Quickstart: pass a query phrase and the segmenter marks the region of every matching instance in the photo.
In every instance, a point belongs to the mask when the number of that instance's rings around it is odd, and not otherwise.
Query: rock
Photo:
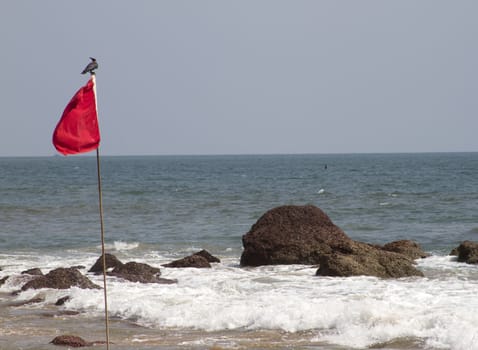
[[[37,276],[43,276],[43,272],[38,268],[34,268],[21,272],[21,274],[27,274]]]
[[[117,257],[111,254],[105,252],[106,269],[115,268],[122,266],[123,264]],[[103,272],[103,255],[101,255],[90,269],[88,272],[92,272],[96,274],[102,274]]]
[[[254,266],[278,264],[318,264],[320,256],[332,252],[333,248],[338,242],[350,239],[340,228],[336,226],[322,210],[312,205],[304,206],[281,206],[268,211],[260,218],[242,238],[244,249],[239,263],[243,266]]]
[[[51,342],[52,344],[57,345],[73,347],[81,347],[92,346],[93,344],[92,342],[88,342],[83,339],[80,337],[72,335],[62,335],[55,337]]]
[[[322,255],[320,261],[320,266],[316,273],[319,276],[339,276],[344,277],[364,275],[367,276],[374,276],[384,278],[396,278],[414,276],[423,276],[423,273],[414,267],[414,263],[412,259],[402,254],[382,250],[361,242],[351,242],[351,252],[346,254],[335,252],[328,254]]]
[[[71,297],[70,296],[66,296],[64,297],[63,297],[57,300],[55,304],[56,306],[60,306],[65,304],[65,303],[71,299]]]
[[[211,268],[211,266],[208,260],[204,257],[200,255],[197,255],[193,254],[193,255],[180,259],[164,265],[162,265],[166,267],[177,268],[185,268],[189,267],[200,268]]]
[[[212,255],[207,251],[203,249],[203,250],[200,251],[193,254],[194,255],[201,256],[205,258],[209,263],[220,263],[220,259]]]
[[[132,282],[149,283],[157,283],[168,284],[175,283],[178,281],[161,278],[159,277],[161,273],[159,268],[152,267],[149,265],[142,263],[132,262],[128,262],[128,263],[115,267],[113,271],[108,275],[110,275],[125,279]]]
[[[478,264],[478,243],[476,242],[468,241],[464,241],[456,248],[458,253],[458,259],[456,259],[460,262],[464,262],[470,264]]]
[[[23,291],[30,289],[50,288],[57,289],[67,289],[74,286],[84,289],[97,289],[101,288],[89,280],[86,276],[82,275],[77,269],[67,268],[58,268],[51,271],[47,274],[43,276],[39,276],[36,278],[26,283],[22,288]]]
[[[6,281],[9,277],[10,276],[6,276],[0,279],[0,286],[2,286]]]
[[[383,250],[399,253],[407,256],[413,259],[425,258],[431,255],[423,251],[420,246],[416,242],[409,240],[398,240],[400,241],[395,241],[387,244],[382,247]]]
[[[452,249],[449,254],[451,256],[458,256],[458,247],[456,247]]]
[[[19,307],[27,305],[35,304],[40,303],[45,301],[45,295],[39,294],[27,300],[15,302],[10,303],[9,306],[15,307]]]
[[[220,263],[220,259],[212,255],[206,250],[202,250],[191,255],[181,259],[179,259],[164,265],[162,265],[166,267],[181,268],[191,267],[200,268],[211,268],[210,263]]]
[[[353,241],[338,227],[334,225],[328,216],[320,209],[311,205],[306,206],[284,206],[273,209],[263,215],[243,238],[244,251],[241,257],[241,266],[254,266],[276,264],[294,264],[321,265],[316,274],[322,276],[351,276],[364,275],[388,278],[393,278],[424,275],[414,267],[414,262],[412,258],[403,254],[386,250],[382,247],[360,242]],[[390,245],[386,248],[400,250],[414,256],[420,251],[413,244],[403,242]]]

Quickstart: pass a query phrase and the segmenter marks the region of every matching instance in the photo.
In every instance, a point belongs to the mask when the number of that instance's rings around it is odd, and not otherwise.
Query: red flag
[[[96,104],[95,77],[93,74],[87,84],[78,90],[66,107],[53,133],[53,143],[56,149],[64,155],[68,155],[87,152],[97,149],[99,147],[100,135],[97,116]]]

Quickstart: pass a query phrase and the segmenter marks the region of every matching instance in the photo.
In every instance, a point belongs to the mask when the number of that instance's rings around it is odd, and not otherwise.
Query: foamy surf
[[[478,309],[476,294],[478,279],[476,267],[455,262],[453,257],[433,256],[419,261],[417,266],[425,272],[426,278],[410,278],[385,280],[372,277],[333,278],[315,276],[316,268],[302,265],[278,266],[268,266],[256,268],[239,268],[237,259],[225,259],[211,269],[184,269],[162,268],[162,277],[179,280],[177,284],[165,285],[132,283],[113,278],[108,279],[109,312],[112,318],[122,320],[159,331],[178,330],[187,333],[192,331],[207,334],[230,332],[236,333],[269,331],[300,335],[309,344],[328,344],[349,348],[360,349],[407,340],[413,344],[422,344],[422,348],[464,350],[478,349],[478,315],[473,311]],[[66,294],[72,297],[61,309],[101,318],[103,311],[103,292],[99,290],[87,290],[72,288],[66,291],[51,290],[25,291],[15,297],[15,301],[25,301],[42,294],[44,302],[28,307],[35,308],[47,307]],[[1,288],[6,291],[18,289],[24,276],[17,274]],[[147,263],[158,266],[167,261],[163,258],[142,259]],[[94,281],[101,286],[101,276],[88,275]],[[54,263],[45,258],[46,266],[60,265],[66,261]],[[197,340],[184,340],[185,343]]]

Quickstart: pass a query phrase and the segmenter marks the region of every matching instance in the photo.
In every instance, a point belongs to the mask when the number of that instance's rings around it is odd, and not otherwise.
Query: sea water
[[[432,153],[428,154],[378,154],[101,157],[101,169],[106,249],[124,262],[135,261],[161,267],[162,277],[179,280],[177,284],[167,285],[134,283],[108,277],[108,306],[112,347],[119,349],[389,349],[478,349],[478,266],[459,263],[448,253],[463,240],[478,240],[478,153]],[[54,349],[49,342],[58,334],[76,334],[88,340],[104,340],[104,302],[102,290],[28,290],[12,296],[28,278],[20,272],[37,266],[45,273],[54,268],[83,265],[82,272],[100,286],[103,278],[86,272],[101,254],[96,158],[86,156],[34,158],[0,158],[0,278],[10,276],[0,290],[0,349]],[[354,240],[382,244],[401,239],[415,239],[432,257],[417,260],[417,267],[425,274],[424,278],[381,279],[372,277],[331,278],[315,276],[316,266],[296,265],[243,268],[239,264],[242,247],[241,238],[265,211],[284,204],[312,204],[319,207]],[[184,269],[164,268],[160,265],[193,253],[204,248],[222,260],[210,269]],[[71,298],[62,306],[54,306],[56,300],[67,295]],[[40,296],[45,301],[24,305],[20,303]]]

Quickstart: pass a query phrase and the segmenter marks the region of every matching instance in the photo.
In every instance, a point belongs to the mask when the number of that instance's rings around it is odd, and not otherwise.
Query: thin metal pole
[[[101,176],[100,167],[100,163],[99,148],[96,149],[97,163],[98,184],[99,206],[100,221],[101,231],[101,245],[102,251],[103,273],[104,295],[105,321],[106,343],[106,348],[109,350],[109,329],[108,308],[107,295],[106,272],[106,264],[104,232],[103,212],[102,199]]]

